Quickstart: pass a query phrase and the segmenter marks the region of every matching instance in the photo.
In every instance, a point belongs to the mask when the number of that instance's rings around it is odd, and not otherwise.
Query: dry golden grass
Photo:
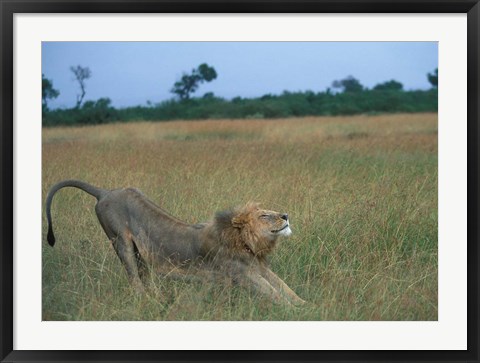
[[[45,244],[43,251],[43,317],[47,320],[406,320],[437,320],[437,114],[412,114],[405,115],[305,118],[278,120],[229,120],[152,123],[143,122],[89,127],[43,129],[43,197],[53,184],[64,179],[80,179],[105,188],[136,187],[173,214],[189,222],[205,221],[216,211],[252,200],[260,201],[265,207],[288,212],[292,221],[293,237],[283,242],[272,258],[272,268],[302,297],[312,303],[309,307],[300,309],[271,306],[242,290],[153,279],[154,291],[148,295],[138,296],[129,288],[123,269],[95,217],[93,198],[77,190],[65,189],[55,196],[52,213],[58,243],[53,249]]]

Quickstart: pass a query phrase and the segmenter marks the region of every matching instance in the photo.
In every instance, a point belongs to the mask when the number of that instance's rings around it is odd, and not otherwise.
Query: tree
[[[438,68],[436,68],[433,73],[428,73],[427,76],[428,81],[429,81],[433,88],[438,88]]]
[[[204,94],[202,98],[205,99],[211,100],[215,99],[215,96],[213,92],[208,92]]]
[[[76,67],[70,67],[70,69],[73,73],[77,82],[79,83],[81,93],[77,96],[76,106],[77,110],[80,107],[86,92],[85,89],[85,80],[89,79],[91,76],[91,72],[89,68],[87,67],[82,67],[79,65]]]
[[[171,92],[178,95],[181,100],[187,100],[191,97],[189,96],[196,91],[201,83],[205,82],[209,82],[217,78],[217,74],[214,68],[209,66],[205,62],[197,68],[192,70],[192,74],[183,74],[180,81],[176,82],[171,90]]]
[[[60,93],[59,91],[53,88],[53,84],[52,81],[46,78],[42,72],[42,111],[47,111],[48,109],[47,100],[49,99],[53,99],[58,97]]]
[[[394,80],[390,80],[383,83],[378,84],[375,86],[374,86],[373,90],[384,91],[402,91],[403,89],[403,84],[399,82]]]
[[[352,76],[348,76],[348,77],[342,80],[336,80],[332,83],[332,87],[334,88],[341,89],[341,91],[346,93],[355,92],[360,92],[364,90],[364,88],[359,81]]]

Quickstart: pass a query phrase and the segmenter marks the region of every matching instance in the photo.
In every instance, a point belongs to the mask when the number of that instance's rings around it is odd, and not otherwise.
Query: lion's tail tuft
[[[55,244],[55,238],[52,227],[51,223],[49,223],[47,236],[47,240],[49,244],[49,245],[53,247]]]

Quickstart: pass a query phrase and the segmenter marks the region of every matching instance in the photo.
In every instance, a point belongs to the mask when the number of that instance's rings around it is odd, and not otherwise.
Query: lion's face
[[[237,211],[231,220],[233,227],[240,229],[243,238],[243,242],[249,247],[254,254],[267,254],[274,248],[276,239],[280,236],[289,236],[292,232],[290,228],[289,220],[287,214],[264,209],[260,209],[258,203],[248,203],[246,206]]]
[[[289,224],[288,215],[284,213],[275,212],[275,211],[260,209],[259,209],[252,212],[250,217],[253,223],[257,230],[262,233],[266,236],[276,237],[281,235],[286,236],[291,235],[291,230]]]

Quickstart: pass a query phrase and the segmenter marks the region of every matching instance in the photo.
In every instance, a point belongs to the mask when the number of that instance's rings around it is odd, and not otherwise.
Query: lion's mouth
[[[278,233],[284,230],[289,227],[289,224],[288,223],[280,229],[276,230],[272,230],[271,233]]]

